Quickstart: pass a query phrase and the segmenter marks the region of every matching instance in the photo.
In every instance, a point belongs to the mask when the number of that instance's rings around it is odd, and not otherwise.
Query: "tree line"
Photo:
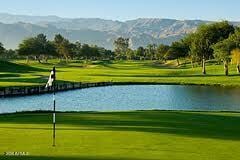
[[[112,54],[112,51],[95,45],[82,44],[78,42],[73,43],[59,34],[55,35],[54,40],[52,41],[47,40],[46,35],[42,34],[40,34],[35,37],[28,38],[24,40],[20,43],[17,51],[19,55],[23,55],[29,58],[30,57],[28,56],[33,57],[41,63],[43,61],[47,61],[49,57],[50,58],[56,58],[65,59],[66,63],[70,59],[84,59],[88,60],[89,59],[94,60],[107,57]]]
[[[52,41],[48,40],[46,36],[47,35],[41,34],[37,35],[37,36],[24,39],[19,45],[17,50],[6,50],[0,42],[0,56],[2,59],[4,58],[8,59],[9,58],[15,59],[13,58],[20,58],[24,57],[28,60],[33,59],[37,60],[40,63],[47,62],[49,58],[59,58],[60,60],[64,60],[67,62],[72,59],[89,60],[93,60],[109,58],[113,55],[113,52],[102,47],[95,45],[82,44],[78,42],[73,43],[59,34],[55,35],[54,40]]]
[[[227,21],[213,23],[200,25],[194,33],[189,34],[180,40],[172,43],[171,45],[165,45],[161,44],[159,45],[153,44],[149,44],[146,48],[142,47],[137,48],[136,50],[132,50],[128,48],[129,44],[129,39],[119,38],[114,42],[115,46],[115,53],[118,58],[126,59],[145,60],[159,60],[163,61],[176,59],[178,63],[180,58],[190,59],[193,68],[195,63],[200,63],[202,67],[202,74],[207,74],[206,67],[206,60],[216,59],[219,63],[223,63],[224,67],[225,75],[229,74],[228,66],[230,61],[234,64],[236,64],[237,72],[240,73],[240,27],[235,27]]]
[[[39,61],[39,63],[47,62],[49,58],[58,58],[67,62],[71,59],[90,60],[105,60],[103,59],[112,60],[155,60],[163,62],[169,60],[177,60],[177,63],[180,64],[179,59],[183,58],[191,60],[192,68],[196,63],[201,64],[203,75],[207,74],[206,67],[206,60],[216,59],[219,63],[223,63],[225,74],[228,75],[228,66],[230,61],[236,64],[237,72],[240,73],[240,29],[225,21],[200,25],[195,32],[187,35],[178,41],[174,42],[170,45],[158,44],[150,44],[145,47],[140,46],[136,49],[131,49],[130,44],[130,39],[126,38],[120,37],[113,42],[114,47],[114,51],[112,51],[96,45],[81,44],[80,42],[71,42],[60,34],[55,35],[54,39],[51,41],[47,39],[46,35],[40,34],[34,37],[26,38],[21,42],[16,50],[6,50],[0,42],[0,57],[7,58],[26,57],[27,60],[32,59]]]

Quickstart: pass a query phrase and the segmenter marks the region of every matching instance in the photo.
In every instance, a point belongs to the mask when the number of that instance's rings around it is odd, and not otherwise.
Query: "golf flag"
[[[52,87],[53,83],[55,79],[55,67],[54,67],[50,74],[48,81],[46,85],[46,88],[51,87]]]
[[[55,85],[56,75],[56,70],[54,66],[53,69],[50,74],[48,81],[46,85],[46,88],[51,87],[53,87],[53,146],[55,147],[56,131],[56,108],[55,93],[55,89],[56,89]]]

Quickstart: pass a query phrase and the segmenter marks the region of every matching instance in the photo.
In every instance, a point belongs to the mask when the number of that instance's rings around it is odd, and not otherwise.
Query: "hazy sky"
[[[0,12],[4,12],[14,14],[39,15],[55,15],[63,17],[69,17],[73,18],[80,17],[87,18],[91,17],[118,20],[126,20],[138,18],[163,18],[186,19],[193,19],[216,20],[227,20],[240,21],[240,16],[239,12],[240,6],[240,0],[0,0]]]

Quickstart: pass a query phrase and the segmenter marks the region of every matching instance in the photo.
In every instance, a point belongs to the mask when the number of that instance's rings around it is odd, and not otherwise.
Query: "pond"
[[[236,88],[211,87],[209,86],[192,86],[170,85],[126,85],[122,86],[116,86],[100,87],[60,92],[56,94],[57,108],[58,111],[118,111],[141,110],[179,110],[224,111],[240,111],[240,89]],[[5,98],[0,98],[0,113],[6,113],[19,111],[52,110],[52,94],[43,94],[45,95],[27,96],[23,97]]]

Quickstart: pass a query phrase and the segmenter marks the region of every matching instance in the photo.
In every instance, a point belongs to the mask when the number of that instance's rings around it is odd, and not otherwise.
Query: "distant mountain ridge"
[[[113,41],[117,38],[121,36],[130,38],[131,47],[136,48],[140,46],[146,46],[147,44],[154,43],[158,44],[161,43],[165,44],[169,44],[183,37],[187,34],[195,31],[197,27],[201,24],[207,23],[211,23],[210,21],[196,20],[181,20],[169,19],[147,18],[141,18],[133,20],[122,22],[120,21],[106,20],[98,18],[63,18],[55,16],[35,16],[17,15],[13,15],[5,13],[0,13],[0,41],[8,48],[17,48],[17,46],[24,38],[34,36],[40,33],[43,33],[47,35],[49,39],[53,39],[54,35],[59,33],[72,41],[79,41],[82,43],[95,44],[109,49],[113,49]],[[234,25],[239,25],[239,22],[233,22]]]

